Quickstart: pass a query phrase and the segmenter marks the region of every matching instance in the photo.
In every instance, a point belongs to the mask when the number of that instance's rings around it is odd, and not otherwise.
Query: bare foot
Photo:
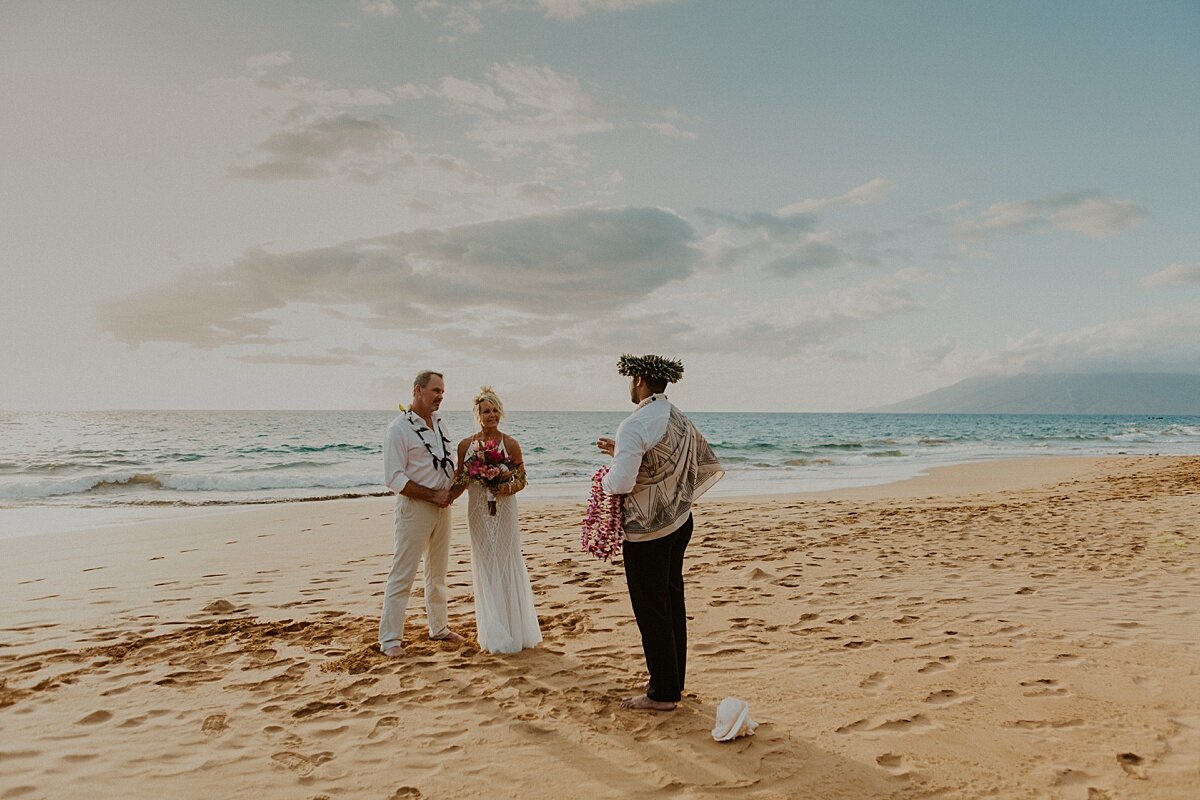
[[[671,711],[675,709],[676,703],[672,702],[658,701],[653,700],[644,694],[624,699],[620,704],[621,708],[633,710],[666,711]]]
[[[405,650],[403,645],[394,645],[382,651],[384,655],[390,658],[395,658],[405,656]]]
[[[462,643],[466,641],[465,637],[453,631],[449,631],[444,636],[436,637],[430,637],[437,641],[445,641],[453,643]]]

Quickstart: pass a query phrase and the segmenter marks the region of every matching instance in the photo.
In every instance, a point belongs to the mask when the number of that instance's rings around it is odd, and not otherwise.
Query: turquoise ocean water
[[[127,519],[132,513],[360,496],[382,492],[381,437],[394,412],[287,411],[283,412],[145,411],[141,412],[0,412],[0,536],[37,533],[38,520],[84,519],[86,509],[121,510]],[[884,483],[916,476],[931,467],[982,460],[1041,455],[1200,454],[1200,417],[1011,415],[927,415],[692,412],[691,416],[723,461],[728,475],[712,492],[718,496],[799,492]],[[502,427],[521,441],[530,478],[529,498],[585,498],[589,478],[606,459],[593,448],[597,435],[612,435],[625,414],[616,412],[516,412],[511,413]],[[475,429],[469,413],[449,411],[442,415],[453,437],[467,436]]]

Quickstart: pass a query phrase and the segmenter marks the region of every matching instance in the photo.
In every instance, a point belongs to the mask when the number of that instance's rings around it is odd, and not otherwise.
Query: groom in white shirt
[[[645,694],[626,699],[621,706],[634,710],[672,711],[681,698],[686,672],[687,626],[683,578],[684,553],[692,535],[691,503],[725,474],[707,443],[687,417],[667,400],[665,388],[683,376],[683,363],[653,355],[637,356],[623,355],[618,362],[618,373],[631,377],[630,398],[638,408],[619,425],[615,441],[602,436],[597,442],[598,449],[614,457],[610,470],[602,479],[605,493],[622,496],[624,540],[622,550],[630,600],[640,633],[649,676]]]
[[[447,611],[447,573],[451,522],[450,505],[463,489],[453,485],[455,468],[450,441],[437,414],[445,393],[443,374],[428,370],[419,373],[414,379],[412,407],[393,420],[387,431],[384,446],[385,483],[397,494],[394,516],[395,528],[395,546],[392,566],[386,583],[379,632],[379,648],[388,657],[404,656],[403,636],[405,611],[417,569],[424,554],[425,599],[430,639],[462,642],[465,638],[449,629]]]

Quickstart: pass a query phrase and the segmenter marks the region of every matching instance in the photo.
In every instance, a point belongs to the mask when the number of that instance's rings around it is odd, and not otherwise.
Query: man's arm
[[[436,490],[425,487],[408,480],[399,493],[410,498],[426,501],[442,507],[447,507],[458,494],[446,489]]]
[[[605,492],[612,495],[621,495],[630,493],[635,485],[642,458],[646,450],[640,425],[630,424],[627,420],[618,430],[613,453],[613,460],[609,471],[602,480],[602,485]]]

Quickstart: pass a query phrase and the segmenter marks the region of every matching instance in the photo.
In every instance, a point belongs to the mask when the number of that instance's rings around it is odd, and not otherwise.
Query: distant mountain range
[[[1009,377],[993,376],[970,378],[950,386],[893,404],[864,410],[871,412],[894,413],[955,413],[1200,415],[1200,375],[1155,373],[1113,373],[1109,374],[1023,374]]]

